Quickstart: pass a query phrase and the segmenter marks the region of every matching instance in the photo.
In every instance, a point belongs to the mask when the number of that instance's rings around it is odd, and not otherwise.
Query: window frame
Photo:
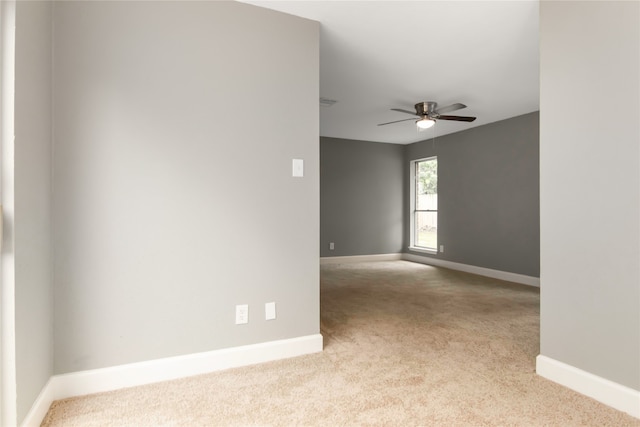
[[[418,175],[417,174],[417,166],[419,163],[431,160],[438,160],[437,156],[424,157],[426,158],[415,159],[410,161],[410,207],[410,240],[409,249],[413,251],[431,254],[438,254],[438,236],[436,233],[436,247],[432,248],[417,246],[415,231],[416,221],[417,220],[416,215],[417,212],[435,212],[438,216],[438,209],[434,210],[416,209],[416,191]]]

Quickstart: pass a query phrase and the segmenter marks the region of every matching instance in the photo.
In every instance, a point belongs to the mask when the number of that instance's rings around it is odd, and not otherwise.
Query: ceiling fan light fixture
[[[431,119],[425,117],[417,121],[416,122],[417,127],[420,129],[427,129],[431,127],[435,124],[435,121]]]

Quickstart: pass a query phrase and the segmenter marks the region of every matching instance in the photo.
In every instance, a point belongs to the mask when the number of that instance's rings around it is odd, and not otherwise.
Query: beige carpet
[[[54,402],[42,425],[49,426],[192,426],[262,425],[357,426],[363,425],[421,426],[640,426],[640,421],[539,377],[534,372],[539,339],[539,294],[538,289],[452,271],[402,261],[322,266],[321,271],[322,332],[326,347],[322,353],[151,385]]]

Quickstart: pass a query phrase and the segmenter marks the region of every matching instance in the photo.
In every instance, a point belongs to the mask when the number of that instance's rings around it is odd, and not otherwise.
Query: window
[[[429,158],[411,161],[411,248],[431,252],[437,252],[437,224],[438,220],[437,183],[437,157]]]

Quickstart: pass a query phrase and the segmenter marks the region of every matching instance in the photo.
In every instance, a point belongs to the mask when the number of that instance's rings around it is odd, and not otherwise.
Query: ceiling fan
[[[394,108],[390,110],[413,115],[420,118],[417,120],[413,118],[400,120],[378,124],[380,126],[412,120],[415,120],[417,127],[421,129],[426,129],[434,125],[436,120],[447,120],[469,122],[476,120],[476,117],[463,116],[445,115],[443,114],[461,109],[466,108],[466,105],[459,103],[454,104],[440,108],[437,108],[438,103],[429,101],[415,104],[415,112],[407,110]]]

